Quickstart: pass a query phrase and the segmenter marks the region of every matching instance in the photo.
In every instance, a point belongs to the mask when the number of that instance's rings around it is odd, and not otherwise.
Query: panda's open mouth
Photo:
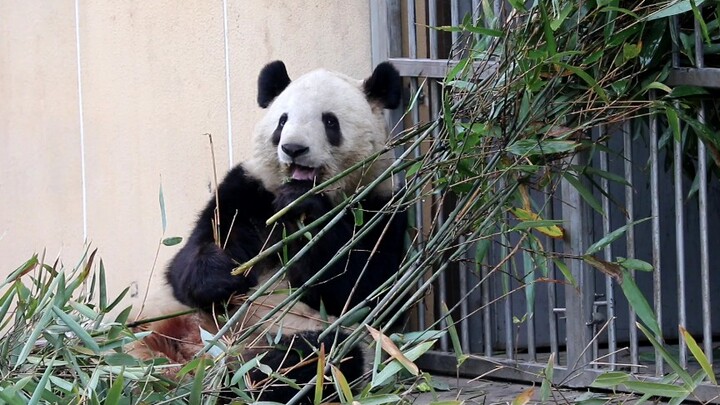
[[[315,181],[319,174],[319,169],[317,168],[304,166],[295,164],[291,164],[289,167],[290,178],[294,180],[307,181]]]

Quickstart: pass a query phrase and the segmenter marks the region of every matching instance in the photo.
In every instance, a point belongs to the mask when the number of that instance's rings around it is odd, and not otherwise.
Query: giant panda
[[[160,307],[176,308],[178,304],[199,310],[196,314],[153,323],[148,327],[155,332],[144,340],[147,349],[179,362],[190,360],[202,345],[197,326],[215,333],[220,322],[217,315],[237,308],[257,286],[262,284],[282,266],[280,255],[272,255],[242,274],[232,275],[232,271],[287,234],[321,217],[346,198],[378,178],[392,163],[392,155],[388,152],[325,189],[293,204],[274,226],[266,225],[268,219],[316,186],[384,149],[389,134],[382,110],[398,108],[401,97],[401,78],[391,63],[380,63],[366,80],[357,80],[329,70],[315,70],[291,81],[283,62],[276,61],[266,65],[259,73],[257,103],[267,111],[257,124],[253,136],[252,157],[229,171],[201,213],[186,243],[171,261],[165,276],[177,303],[167,302]],[[282,316],[276,314],[262,331],[282,335],[271,344],[262,336],[254,335],[255,343],[247,345],[244,361],[258,353],[264,353],[260,362],[274,370],[291,370],[285,375],[301,386],[317,374],[317,364],[309,360],[322,344],[328,352],[334,342],[348,336],[343,332],[329,335],[318,342],[320,331],[345,310],[365,301],[381,285],[396,275],[402,260],[406,219],[404,214],[382,212],[395,193],[391,177],[373,188],[355,209],[362,209],[365,225],[376,215],[383,216],[381,222],[355,244],[350,253],[333,264],[315,283],[303,285],[350,240],[357,239],[360,229],[350,209],[346,209],[340,221],[324,230],[325,234],[294,263],[272,292],[253,302],[242,323],[250,326],[284,299],[283,290],[304,288],[301,299]],[[354,348],[338,366],[349,382],[360,377],[366,361],[360,348]],[[274,384],[253,395],[258,400],[286,402],[296,394],[296,390],[283,384]],[[308,240],[304,239],[288,244],[287,250],[292,257]],[[249,378],[258,381],[268,376],[255,369]],[[215,218],[219,218],[219,236],[214,227]]]

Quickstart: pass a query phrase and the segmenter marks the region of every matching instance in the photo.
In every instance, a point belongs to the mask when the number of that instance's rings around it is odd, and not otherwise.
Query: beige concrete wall
[[[320,65],[362,78],[370,73],[369,3],[361,1],[227,1],[227,31],[224,30],[223,1],[78,1],[82,111],[80,115],[75,12],[75,1],[22,1],[0,0],[0,237],[0,274],[7,274],[35,252],[47,248],[50,258],[60,254],[65,264],[74,265],[83,252],[84,220],[89,244],[97,249],[109,274],[112,294],[130,286],[136,302],[144,295],[162,232],[158,195],[162,183],[168,220],[166,236],[187,236],[197,213],[211,195],[212,173],[211,153],[205,132],[213,134],[218,173],[222,175],[228,168],[231,153],[235,164],[248,156],[251,129],[262,112],[255,104],[257,72],[265,63],[279,58],[286,61],[291,78]],[[159,285],[165,264],[180,247],[160,247],[153,283]],[[226,100],[225,35],[228,40],[232,137],[228,137],[228,110]],[[86,166],[83,186],[82,160]],[[81,120],[84,139],[81,144]]]

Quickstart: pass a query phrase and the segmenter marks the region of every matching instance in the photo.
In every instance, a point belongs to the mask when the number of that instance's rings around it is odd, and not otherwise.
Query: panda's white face
[[[368,99],[363,89],[363,82],[337,73],[324,70],[315,70],[290,83],[271,103],[266,114],[256,126],[254,136],[254,159],[248,166],[253,175],[260,178],[266,188],[273,192],[289,179],[310,181],[321,183],[382,149],[387,141],[388,133],[382,110],[383,106]],[[332,186],[328,193],[341,195],[337,191],[352,193],[357,187],[368,183],[376,178],[390,163],[389,156],[384,156],[363,170],[359,170]],[[391,185],[387,184],[379,192],[391,193]]]

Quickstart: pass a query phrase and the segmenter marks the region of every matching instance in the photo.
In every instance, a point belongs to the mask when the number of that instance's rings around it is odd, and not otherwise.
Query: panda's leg
[[[282,337],[279,343],[267,351],[260,362],[272,369],[274,373],[280,374],[302,387],[310,381],[317,375],[317,351],[322,345],[327,354],[335,341],[335,337],[332,333],[319,340],[321,331],[306,331],[293,335],[286,335]],[[255,387],[258,391],[254,393],[256,400],[286,403],[297,394],[297,390],[285,383],[256,369],[250,372],[250,377]],[[353,347],[340,363],[339,368],[349,383],[361,378],[365,370],[365,361],[363,357],[363,351],[358,347]],[[338,341],[342,341],[348,337],[345,333],[339,332]],[[303,403],[312,403],[312,397],[304,399]]]

